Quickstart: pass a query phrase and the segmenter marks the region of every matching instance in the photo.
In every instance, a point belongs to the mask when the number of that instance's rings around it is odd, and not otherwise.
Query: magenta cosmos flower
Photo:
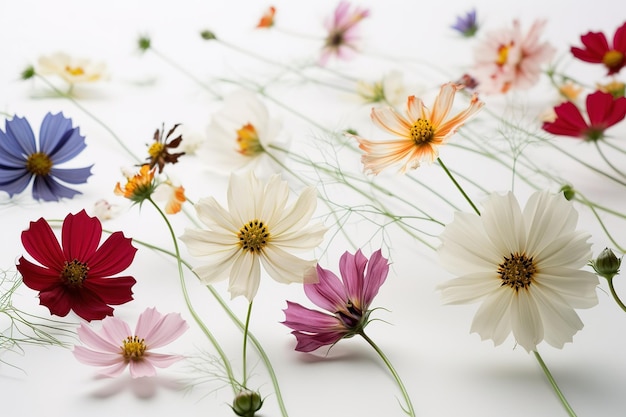
[[[616,99],[609,93],[598,91],[588,95],[586,99],[586,106],[589,122],[586,121],[581,112],[572,102],[565,102],[554,108],[557,118],[551,122],[545,122],[542,127],[545,131],[557,135],[577,137],[590,141],[594,141],[603,138],[606,129],[616,124],[625,118],[626,114],[626,98],[622,97]]]
[[[297,339],[296,351],[310,352],[327,345],[332,345],[343,338],[348,338],[358,334],[362,334],[364,327],[368,324],[370,312],[369,307],[387,277],[389,266],[387,259],[383,257],[380,250],[374,252],[369,261],[359,250],[353,255],[346,251],[341,257],[339,267],[342,279],[338,278],[334,273],[317,265],[316,271],[319,282],[310,284],[304,284],[304,290],[308,298],[318,306],[330,312],[331,314],[309,309],[293,302],[287,301],[288,307],[284,310],[286,318],[283,324],[292,329],[292,333]]]
[[[345,1],[341,1],[336,8],[332,17],[325,22],[325,26],[328,32],[319,62],[320,65],[325,65],[331,56],[334,55],[342,59],[347,59],[354,55],[357,49],[355,44],[359,37],[357,24],[363,19],[369,16],[369,10],[357,7],[353,10],[350,10],[351,6],[349,2]]]
[[[29,288],[39,291],[40,304],[46,306],[53,315],[65,316],[72,310],[83,319],[89,321],[102,319],[113,314],[113,308],[109,305],[119,305],[133,300],[131,288],[136,282],[132,276],[110,277],[124,270],[132,263],[137,249],[132,246],[130,238],[125,238],[122,232],[114,232],[98,247],[102,233],[102,226],[97,218],[88,216],[84,210],[76,214],[68,214],[63,222],[62,231],[62,248],[50,227],[43,218],[30,223],[30,228],[22,233],[21,238],[25,249],[40,265],[30,262],[21,256],[16,267],[22,276],[23,281]]]
[[[608,41],[604,33],[594,32],[590,32],[580,37],[585,49],[578,47],[571,47],[572,54],[577,58],[583,61],[591,63],[602,63],[608,70],[608,75],[618,73],[626,64],[626,22],[616,30],[613,39],[613,45],[609,45]]]
[[[155,367],[165,368],[182,359],[182,356],[156,353],[151,350],[168,344],[175,340],[187,330],[188,326],[178,313],[161,314],[154,308],[147,308],[139,317],[134,334],[127,323],[115,317],[107,317],[103,320],[100,332],[96,332],[83,322],[77,332],[81,342],[87,346],[75,346],[73,352],[76,359],[85,364],[106,367],[99,373],[110,377],[119,376],[128,365],[132,378],[155,376],[156,371]]]

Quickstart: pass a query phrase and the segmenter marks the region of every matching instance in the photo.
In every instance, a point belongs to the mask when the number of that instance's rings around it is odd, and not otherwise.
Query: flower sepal
[[[591,260],[589,264],[594,270],[596,274],[610,281],[614,276],[619,274],[622,258],[618,258],[611,249],[605,248],[598,256],[595,260]]]
[[[235,398],[231,407],[233,411],[237,416],[244,417],[254,417],[256,412],[261,409],[264,401],[261,397],[260,393],[246,389],[242,389]]]

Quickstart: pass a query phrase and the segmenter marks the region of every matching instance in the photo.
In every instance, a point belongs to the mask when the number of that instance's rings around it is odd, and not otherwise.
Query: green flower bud
[[[591,261],[590,264],[597,274],[607,279],[612,279],[615,275],[619,274],[619,270],[621,265],[621,259],[616,256],[611,249],[605,248],[598,256],[596,259]]]
[[[357,135],[358,134],[356,130],[351,128],[349,128],[345,130],[345,133],[353,135]]]
[[[232,410],[237,416],[244,417],[254,417],[255,413],[260,410],[263,404],[263,401],[259,393],[244,389],[238,393],[233,402]]]
[[[205,30],[201,32],[200,35],[204,40],[212,40],[217,39],[215,35],[212,31],[206,30]]]
[[[574,189],[571,185],[565,185],[561,187],[560,191],[564,193],[563,194],[566,200],[570,201],[575,197],[575,193],[576,193]]]
[[[21,74],[21,79],[26,80],[34,77],[36,74],[35,70],[33,66],[30,66],[23,70]]]
[[[138,41],[138,45],[140,50],[143,52],[147,51],[151,46],[151,40],[149,37],[145,36],[141,36]]]

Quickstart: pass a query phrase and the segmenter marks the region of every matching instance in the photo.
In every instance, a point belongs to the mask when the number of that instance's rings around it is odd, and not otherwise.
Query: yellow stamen
[[[413,125],[410,130],[411,137],[417,145],[430,142],[434,136],[434,129],[432,125],[428,120],[424,119],[418,119]]]
[[[161,154],[163,150],[165,145],[163,143],[155,142],[149,147],[148,152],[151,158],[155,159],[156,158]]]
[[[507,63],[509,50],[513,45],[512,43],[508,45],[501,45],[498,50],[498,56],[496,60],[496,64],[500,66],[501,66]]]
[[[72,67],[68,65],[65,67],[65,71],[73,76],[81,76],[85,74],[85,72],[83,68],[79,66],[77,67]]]
[[[502,281],[501,286],[509,286],[517,292],[520,289],[526,289],[530,286],[537,271],[537,269],[532,257],[529,258],[526,254],[511,253],[509,257],[504,256],[504,261],[499,265],[498,272]]]
[[[619,51],[615,50],[610,50],[603,55],[602,61],[605,66],[611,69],[616,69],[620,67],[623,63],[625,58],[623,53]]]
[[[129,336],[123,340],[123,346],[121,346],[122,354],[127,361],[138,361],[142,359],[147,348],[144,339],[140,339],[136,336]]]
[[[62,279],[66,282],[66,284],[72,287],[81,287],[83,282],[87,276],[89,269],[86,263],[82,263],[75,259],[71,262],[65,261],[63,270],[61,274]]]
[[[37,152],[32,154],[27,157],[26,166],[27,171],[28,171],[34,175],[38,175],[43,176],[48,175],[52,168],[53,163],[49,156],[41,152]]]
[[[253,156],[258,154],[264,151],[259,139],[258,134],[255,128],[252,124],[248,123],[240,128],[237,132],[237,143],[239,146],[238,152],[246,156]]]
[[[245,224],[240,230],[238,235],[240,247],[245,251],[248,251],[252,253],[260,253],[266,245],[270,238],[270,233],[263,221],[256,219]]]

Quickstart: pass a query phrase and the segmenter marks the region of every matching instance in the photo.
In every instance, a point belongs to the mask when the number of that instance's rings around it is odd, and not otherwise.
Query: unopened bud
[[[212,40],[217,39],[215,35],[212,31],[206,30],[205,30],[201,32],[200,35],[204,40]]]
[[[35,70],[33,66],[30,66],[23,70],[21,74],[21,78],[22,80],[26,80],[34,77],[36,74]]]
[[[591,261],[590,264],[597,274],[607,279],[612,279],[615,275],[619,274],[619,270],[621,265],[621,259],[616,256],[611,249],[605,248],[598,256],[596,259]]]
[[[144,52],[149,49],[150,49],[151,45],[151,40],[150,38],[146,36],[143,36],[139,38],[138,43],[139,49],[143,52]]]
[[[236,415],[242,417],[254,417],[255,413],[260,410],[263,404],[263,401],[259,393],[245,389],[238,393],[233,402],[233,406],[231,407]]]
[[[560,190],[563,194],[566,200],[570,201],[574,198],[576,193],[574,189],[571,185],[563,185]]]

